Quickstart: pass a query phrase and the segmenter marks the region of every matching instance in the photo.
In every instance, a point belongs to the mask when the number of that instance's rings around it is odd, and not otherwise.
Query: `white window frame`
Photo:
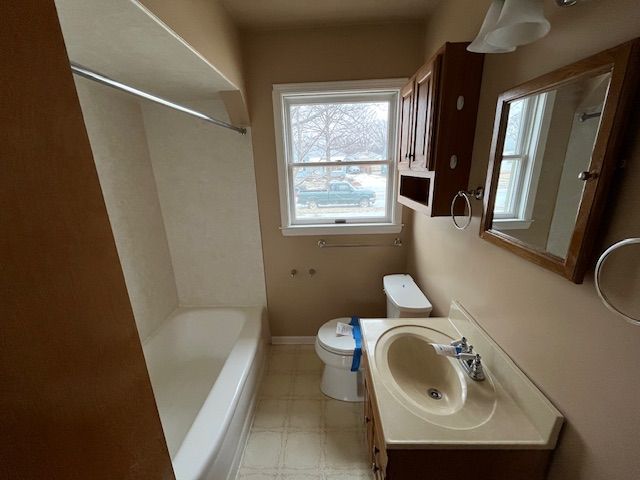
[[[321,82],[294,84],[273,84],[273,102],[281,218],[281,231],[284,236],[399,233],[402,229],[402,208],[397,202],[397,173],[395,165],[395,157],[397,149],[400,89],[406,84],[407,79],[376,80],[333,82]],[[377,97],[391,97],[390,107],[389,140],[386,159],[377,161],[357,161],[293,163],[289,161],[289,150],[288,145],[289,127],[288,106],[295,102],[296,97],[305,98],[326,96],[330,98],[338,94],[346,98],[350,96],[360,99],[369,97],[373,100]],[[315,219],[295,219],[294,213],[295,203],[292,171],[294,166],[315,167],[337,166],[336,163],[344,167],[376,164],[387,165],[388,176],[386,214],[383,220],[374,222],[369,218],[349,218],[346,223],[330,223],[330,218],[326,221]]]
[[[555,97],[555,92],[547,92],[528,98],[524,106],[522,130],[525,134],[520,136],[517,148],[517,154],[503,155],[502,159],[518,159],[518,164],[515,179],[517,185],[512,193],[513,205],[509,212],[498,213],[494,214],[494,221],[501,230],[528,229],[533,222],[533,213],[538,184],[540,176]]]

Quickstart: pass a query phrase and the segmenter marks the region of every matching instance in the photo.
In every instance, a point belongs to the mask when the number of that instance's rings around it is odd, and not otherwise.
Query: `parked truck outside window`
[[[376,193],[372,190],[355,187],[348,182],[330,182],[326,189],[318,190],[298,190],[296,196],[296,202],[298,205],[305,206],[312,209],[324,206],[351,205],[357,205],[361,207],[367,207],[371,206],[375,203]]]

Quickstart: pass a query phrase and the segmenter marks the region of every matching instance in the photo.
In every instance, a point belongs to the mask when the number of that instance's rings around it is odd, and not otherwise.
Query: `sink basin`
[[[372,400],[370,407],[378,410],[380,433],[388,449],[482,449],[486,448],[507,449],[554,449],[563,421],[563,416],[458,302],[452,302],[448,317],[361,319],[362,345],[366,360],[367,388]],[[458,359],[437,355],[430,343],[448,344],[464,335],[482,357],[485,381],[475,381],[471,379]]]
[[[495,387],[490,375],[482,382],[476,382],[469,378],[457,359],[438,355],[429,343],[440,343],[449,344],[453,339],[444,333],[427,327],[406,325],[390,329],[379,338],[375,348],[375,361],[386,388],[406,408],[419,417],[438,426],[451,429],[462,430],[476,428],[489,420],[496,408],[496,394]]]

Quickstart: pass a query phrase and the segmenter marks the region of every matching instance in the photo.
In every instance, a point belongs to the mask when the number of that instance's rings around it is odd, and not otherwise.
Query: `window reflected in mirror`
[[[574,229],[584,186],[585,172],[589,171],[591,156],[600,124],[600,119],[612,75],[608,72],[574,81],[552,90],[527,96],[510,101],[504,131],[504,141],[495,191],[492,228],[531,246],[560,258],[566,258]]]

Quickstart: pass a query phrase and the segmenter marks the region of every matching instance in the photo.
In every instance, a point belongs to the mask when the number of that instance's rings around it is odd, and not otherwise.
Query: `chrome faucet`
[[[460,340],[451,342],[451,346],[460,347],[461,352],[455,356],[460,362],[464,370],[471,379],[475,381],[483,381],[485,377],[481,360],[481,355],[473,353],[473,346],[468,343],[466,338],[462,337]]]

